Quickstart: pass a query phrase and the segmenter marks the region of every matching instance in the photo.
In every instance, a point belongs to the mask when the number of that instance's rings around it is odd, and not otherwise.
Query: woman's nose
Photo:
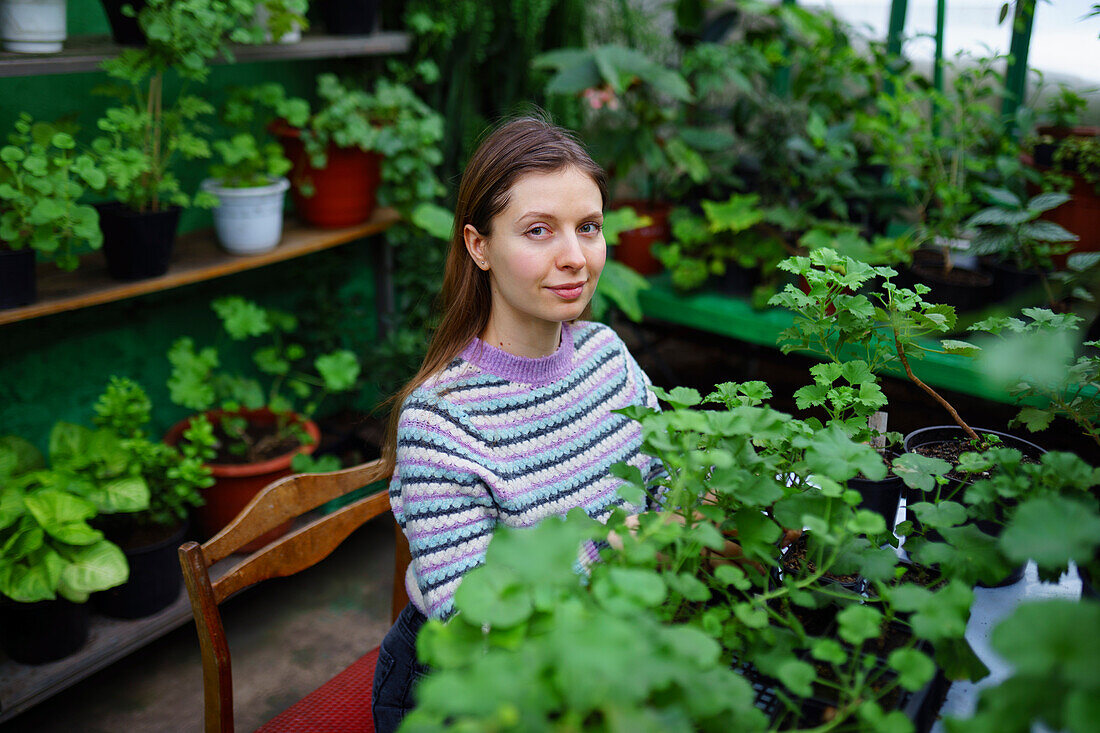
[[[562,239],[562,245],[558,254],[557,263],[560,268],[567,269],[580,269],[587,263],[584,254],[580,241],[575,233],[567,233]]]

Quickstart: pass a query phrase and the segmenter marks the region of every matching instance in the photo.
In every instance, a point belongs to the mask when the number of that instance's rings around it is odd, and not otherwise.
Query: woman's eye
[[[527,234],[537,237],[541,237],[548,233],[548,229],[543,226],[535,226],[528,230]]]
[[[592,234],[596,234],[602,229],[602,225],[596,222],[587,222],[580,227],[581,233]]]

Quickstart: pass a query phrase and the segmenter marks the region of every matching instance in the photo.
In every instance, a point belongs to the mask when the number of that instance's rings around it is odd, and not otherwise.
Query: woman
[[[605,174],[567,132],[540,119],[524,118],[506,123],[484,140],[467,165],[460,186],[442,296],[444,314],[420,371],[396,398],[401,410],[391,423],[386,457],[395,467],[390,493],[393,512],[409,540],[412,560],[405,582],[411,601],[382,643],[374,683],[373,715],[377,731],[394,730],[411,706],[414,682],[427,671],[415,658],[415,636],[426,618],[447,619],[453,612],[453,594],[464,574],[482,562],[496,526],[527,527],[580,506],[592,517],[605,521],[617,505],[635,513],[643,507],[627,505],[616,493],[621,481],[610,474],[609,467],[624,460],[652,479],[660,465],[642,453],[639,425],[611,411],[633,404],[657,405],[647,378],[612,329],[585,320],[607,253],[601,225],[608,192]],[[596,546],[583,548],[587,561],[596,558]]]

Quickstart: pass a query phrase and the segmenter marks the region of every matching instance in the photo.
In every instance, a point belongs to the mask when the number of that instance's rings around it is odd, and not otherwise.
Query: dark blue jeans
[[[398,618],[381,643],[373,683],[372,715],[377,733],[391,733],[397,729],[404,717],[415,705],[414,695],[416,683],[429,672],[429,668],[416,660],[416,640],[420,629],[427,619],[410,602],[401,612]]]

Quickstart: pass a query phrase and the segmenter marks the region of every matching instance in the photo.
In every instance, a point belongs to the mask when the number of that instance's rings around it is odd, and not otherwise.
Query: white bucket
[[[0,36],[5,50],[20,53],[57,53],[63,50],[63,42],[66,38],[66,0],[0,0]]]
[[[224,188],[214,179],[203,180],[202,189],[219,197],[220,205],[213,210],[215,229],[219,242],[229,253],[245,255],[261,253],[274,249],[281,239],[285,193],[289,187],[289,182],[285,177],[267,186],[248,188]]]

